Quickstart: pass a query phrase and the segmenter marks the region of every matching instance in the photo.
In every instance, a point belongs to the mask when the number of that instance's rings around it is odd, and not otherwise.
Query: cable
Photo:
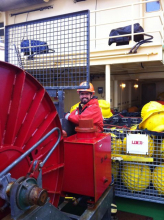
[[[143,63],[141,61],[141,67],[144,69]]]

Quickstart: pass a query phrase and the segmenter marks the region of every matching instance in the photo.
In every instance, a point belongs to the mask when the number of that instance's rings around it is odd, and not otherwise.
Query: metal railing
[[[92,43],[91,50],[97,48],[97,45],[103,43],[105,40],[105,46],[107,46],[107,40],[113,38],[118,38],[118,34],[117,36],[109,36],[110,31],[112,30],[111,25],[113,28],[113,24],[117,28],[123,26],[131,25],[131,33],[129,34],[119,35],[119,37],[124,37],[128,36],[131,37],[131,42],[132,40],[131,47],[135,44],[134,40],[134,36],[139,34],[134,32],[134,23],[139,20],[144,29],[147,29],[147,25],[144,26],[143,24],[146,19],[158,19],[158,24],[159,28],[155,29],[153,25],[152,26],[151,30],[138,33],[140,34],[149,34],[151,33],[152,35],[157,34],[161,37],[157,41],[158,43],[163,44],[164,34],[164,14],[161,0],[159,1],[160,3],[160,9],[159,11],[151,12],[151,15],[146,14],[145,16],[141,15],[139,16],[135,16],[135,7],[140,7],[139,9],[137,8],[138,12],[143,14],[144,12],[145,7],[146,3],[154,2],[156,0],[152,0],[148,1],[145,1],[139,2],[123,5],[92,11],[91,12],[91,22],[90,29],[91,31],[93,27],[94,29],[93,33],[95,34],[91,33],[90,42],[94,42],[94,48]],[[128,9],[130,8],[128,16],[130,16],[126,19],[120,19],[118,15],[118,20],[106,22],[101,22],[97,23],[104,15],[104,13],[108,12],[109,14],[109,20],[113,20],[112,13],[115,9],[115,14],[116,16],[118,12],[119,13],[121,14],[123,9]],[[97,37],[98,33],[100,33],[100,29],[103,30],[104,28],[104,33],[102,30],[101,33],[102,37]],[[108,32],[108,35],[107,35],[105,30],[109,31]],[[122,23],[126,23],[126,25],[122,25]],[[106,17],[105,21],[108,18]],[[111,17],[110,15],[111,12]]]

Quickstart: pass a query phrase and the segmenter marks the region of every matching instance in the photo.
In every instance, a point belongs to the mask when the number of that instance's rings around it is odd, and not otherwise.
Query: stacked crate
[[[104,132],[111,133],[112,161],[112,172],[114,177],[115,183],[115,192],[116,196],[148,201],[160,203],[164,203],[164,133],[160,133],[141,130],[136,130],[118,129],[104,128]],[[140,144],[147,149],[144,153],[139,151],[134,153],[129,152],[129,145],[132,143],[128,141],[130,136],[139,141],[134,143]],[[145,141],[142,140],[147,140],[147,144]],[[144,137],[146,139],[141,139]]]

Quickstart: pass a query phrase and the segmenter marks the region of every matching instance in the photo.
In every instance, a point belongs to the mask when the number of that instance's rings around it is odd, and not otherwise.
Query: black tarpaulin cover
[[[138,47],[142,44],[145,43],[152,42],[151,39],[153,39],[153,36],[146,34],[136,34],[138,35],[134,35],[134,41],[137,42],[139,42],[131,49],[135,49],[134,51],[130,51],[130,53],[135,52],[137,52]],[[132,33],[132,25],[127,25],[129,26],[122,27],[115,29],[111,30],[111,31],[109,35],[110,37],[114,36],[118,36],[127,34],[131,34]],[[110,38],[109,39],[108,43],[109,47],[112,43],[116,43],[117,46],[124,45],[128,45],[130,40],[131,40],[131,36],[120,36],[122,37]],[[144,30],[140,25],[139,23],[135,23],[133,26],[134,26],[134,33],[139,33],[144,32]],[[149,38],[144,40],[144,36],[148,36]]]

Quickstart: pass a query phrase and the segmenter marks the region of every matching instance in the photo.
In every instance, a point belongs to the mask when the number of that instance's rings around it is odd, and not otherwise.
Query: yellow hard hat
[[[112,138],[111,143],[111,153],[114,154],[121,154],[122,150],[122,143],[121,139]]]
[[[109,132],[110,133],[112,138],[114,138],[118,136],[114,134]]]
[[[157,139],[155,143],[156,147],[156,151],[157,157],[164,159],[164,140]]]
[[[79,107],[79,104],[80,102],[76,104],[71,107],[70,112],[70,113]]]
[[[150,102],[144,105],[141,111],[141,117],[144,118],[146,114],[150,111],[157,111],[161,109],[162,108],[162,104],[159,103],[155,101],[150,101]]]
[[[121,175],[122,180],[124,184],[129,190],[134,191],[140,191],[144,190],[149,186],[151,178],[151,171],[148,165],[128,164],[124,164]]]
[[[110,118],[112,115],[113,117],[113,115],[110,109],[110,103],[105,100],[98,100],[99,104],[99,108],[100,107],[102,112],[103,118]]]
[[[144,117],[142,122],[139,125],[139,129],[146,129],[151,131],[162,132],[164,131],[164,110],[153,110],[146,113]]]
[[[160,194],[164,195],[164,163],[161,164],[154,169],[152,176],[152,182],[155,188],[158,192]]]
[[[132,130],[137,130],[137,128],[138,124],[134,125],[129,129]]]
[[[120,166],[119,162],[115,161],[112,161],[112,173],[114,177],[115,182],[116,181],[119,173],[119,164]]]

